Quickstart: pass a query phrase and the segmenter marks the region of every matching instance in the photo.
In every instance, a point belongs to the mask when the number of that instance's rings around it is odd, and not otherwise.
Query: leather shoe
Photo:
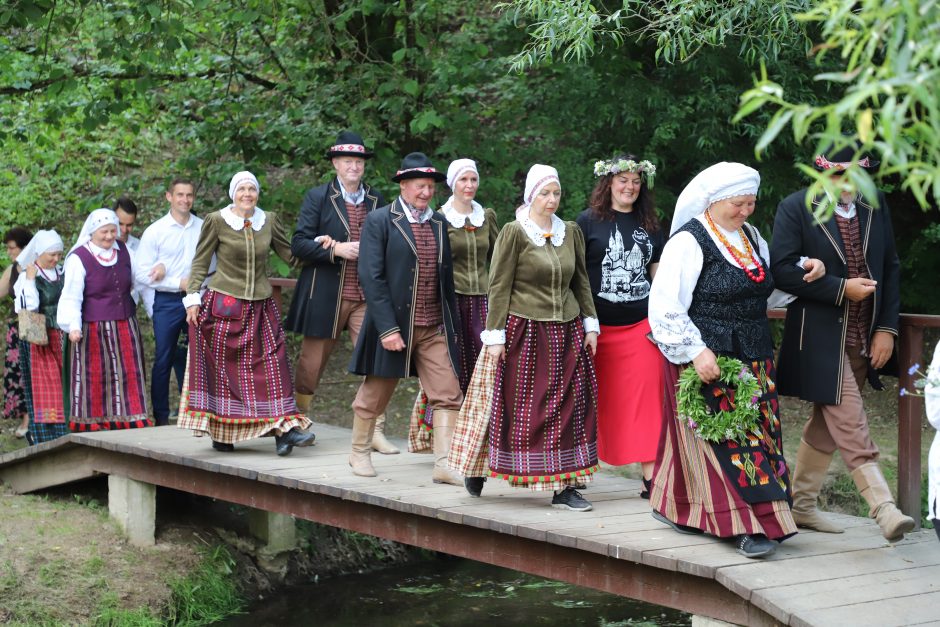
[[[234,445],[230,443],[225,443],[212,440],[212,448],[217,451],[224,452],[234,452]]]
[[[315,439],[314,433],[303,432],[295,428],[282,435],[275,435],[276,450],[277,456],[285,456],[290,454],[294,446],[302,447],[311,445]]]
[[[486,480],[484,477],[464,477],[464,483],[465,487],[470,495],[474,497],[480,497]]]
[[[670,520],[656,510],[652,510],[651,514],[654,519],[671,527],[678,533],[689,535],[696,535],[703,534],[704,530],[689,526],[676,523]]]

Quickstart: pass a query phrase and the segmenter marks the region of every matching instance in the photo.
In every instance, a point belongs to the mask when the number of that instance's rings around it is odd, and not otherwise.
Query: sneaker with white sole
[[[582,496],[573,486],[567,486],[563,491],[554,494],[552,501],[552,508],[565,509],[582,512],[590,511],[594,508],[591,503],[582,497]]]
[[[735,537],[735,544],[737,552],[742,555],[749,558],[762,558],[770,555],[774,553],[778,544],[762,534],[743,534]]]

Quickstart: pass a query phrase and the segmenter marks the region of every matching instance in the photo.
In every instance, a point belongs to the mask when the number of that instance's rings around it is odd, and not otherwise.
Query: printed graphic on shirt
[[[642,300],[648,297],[650,284],[646,277],[646,267],[652,257],[653,245],[646,231],[641,228],[635,229],[627,248],[617,225],[610,237],[606,253],[601,265],[601,282],[598,297],[614,303],[622,303]]]

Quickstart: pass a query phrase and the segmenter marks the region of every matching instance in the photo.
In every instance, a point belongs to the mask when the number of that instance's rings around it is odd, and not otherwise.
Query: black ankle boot
[[[484,477],[465,477],[464,482],[465,487],[469,494],[474,497],[480,497],[486,480]]]
[[[230,443],[225,443],[212,440],[212,449],[222,452],[234,452],[234,445]]]
[[[275,435],[276,450],[277,456],[285,456],[291,453],[293,447],[296,446],[300,447],[309,446],[314,443],[315,437],[314,433],[303,432],[295,427],[283,435]]]
[[[652,481],[644,478],[643,477],[642,481],[644,489],[640,492],[640,498],[648,500],[650,499],[650,497],[652,486]]]

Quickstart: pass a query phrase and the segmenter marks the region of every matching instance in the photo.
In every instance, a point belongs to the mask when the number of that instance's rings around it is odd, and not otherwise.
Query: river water
[[[318,583],[288,590],[241,615],[220,623],[229,627],[295,626],[340,627],[360,627],[374,625],[385,627],[439,626],[444,627],[514,627],[557,627],[686,626],[691,624],[691,615],[653,605],[467,560],[451,558],[392,568],[366,574],[341,576],[322,580]]]

